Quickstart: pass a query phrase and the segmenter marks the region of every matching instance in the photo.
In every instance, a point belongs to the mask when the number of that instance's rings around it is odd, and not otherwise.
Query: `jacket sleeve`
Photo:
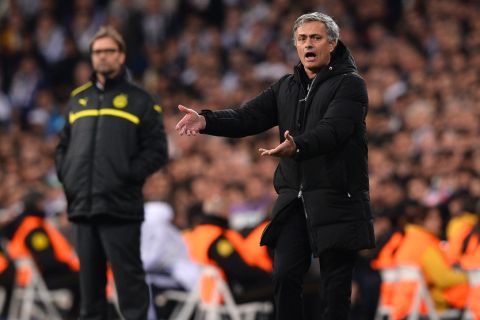
[[[168,152],[167,141],[163,123],[162,111],[160,106],[155,104],[153,100],[149,96],[145,103],[147,104],[146,111],[142,117],[139,129],[139,151],[132,160],[130,169],[131,173],[131,178],[135,181],[143,182],[148,176],[159,169],[167,163],[168,157]]]
[[[64,163],[64,159],[68,149],[70,137],[70,125],[68,117],[68,111],[65,120],[65,124],[59,135],[59,141],[55,151],[55,164],[56,168],[57,176],[60,182],[63,182],[62,171],[62,167]]]
[[[334,151],[347,141],[353,133],[356,125],[363,122],[367,114],[368,102],[368,97],[365,83],[363,79],[355,75],[347,75],[343,80],[334,98],[331,102],[322,120],[313,129],[309,130],[298,136],[293,138],[297,146],[297,153],[294,157],[298,160],[303,160]]]
[[[206,118],[206,128],[200,133],[233,138],[238,138],[257,134],[278,125],[276,96],[281,82],[289,75],[287,75],[272,86],[265,90],[255,98],[247,102],[239,108],[233,109],[228,109],[217,111],[204,110],[200,113]]]
[[[437,248],[428,248],[422,257],[421,261],[422,267],[425,273],[435,286],[444,289],[457,285],[467,283],[467,275],[463,272],[456,271],[448,265],[444,258]]]

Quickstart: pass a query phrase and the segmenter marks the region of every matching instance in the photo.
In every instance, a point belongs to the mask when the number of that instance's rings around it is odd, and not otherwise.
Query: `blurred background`
[[[445,239],[445,228],[451,217],[459,214],[464,208],[452,204],[457,194],[467,195],[476,203],[480,196],[480,44],[480,2],[472,0],[307,0],[78,0],[0,0],[0,222],[5,223],[21,210],[25,192],[33,188],[45,194],[45,213],[69,239],[70,226],[66,218],[66,204],[61,185],[56,177],[53,154],[71,90],[88,81],[91,71],[89,60],[89,41],[102,24],[112,25],[124,36],[127,46],[127,66],[133,78],[150,92],[160,103],[169,140],[170,163],[164,169],[151,176],[144,188],[145,200],[166,202],[173,210],[175,226],[181,229],[191,228],[202,214],[203,202],[220,193],[225,201],[231,228],[243,233],[267,219],[275,196],[272,179],[277,160],[259,157],[258,147],[276,147],[278,140],[277,129],[256,136],[237,140],[205,136],[181,137],[173,129],[179,117],[176,105],[181,104],[198,110],[237,106],[253,97],[292,69],[298,60],[292,41],[292,24],[299,15],[313,10],[330,14],[341,27],[341,38],[350,49],[367,84],[369,93],[368,133],[371,204],[376,221],[376,233],[378,238],[405,223],[405,208],[413,202],[440,209],[443,228],[440,238]],[[370,272],[360,268],[354,303],[360,311],[354,315],[359,319],[371,319],[371,303],[365,312],[357,295],[368,291],[362,282]],[[367,262],[375,256],[376,252],[364,252],[363,256]],[[372,282],[378,283],[378,276],[373,275]]]

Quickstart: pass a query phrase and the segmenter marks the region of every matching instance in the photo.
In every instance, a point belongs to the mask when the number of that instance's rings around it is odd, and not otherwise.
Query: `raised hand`
[[[296,150],[296,145],[292,136],[290,135],[288,130],[286,130],[284,135],[285,139],[284,142],[283,142],[273,149],[269,149],[259,148],[259,152],[261,153],[261,157],[262,156],[288,157],[293,156]]]
[[[200,115],[194,110],[186,107],[182,105],[179,105],[178,108],[184,115],[182,119],[178,122],[175,128],[180,135],[184,135],[191,136],[191,135],[195,136],[198,132],[206,127],[206,121],[204,117]]]

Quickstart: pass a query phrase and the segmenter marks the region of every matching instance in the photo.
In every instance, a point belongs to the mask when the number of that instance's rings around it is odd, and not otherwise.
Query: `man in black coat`
[[[68,202],[69,219],[76,224],[76,247],[81,266],[80,271],[81,304],[80,319],[107,319],[107,304],[105,294],[107,260],[112,267],[121,313],[125,319],[146,319],[149,302],[149,293],[140,256],[140,230],[144,215],[142,189],[145,180],[149,175],[163,166],[167,160],[167,144],[161,114],[162,108],[155,103],[149,94],[129,81],[124,65],[126,48],[122,37],[112,27],[101,27],[91,42],[91,55],[94,72],[91,81],[74,90],[68,103],[68,117],[56,151],[56,162],[58,177],[62,182]]]
[[[368,107],[368,98],[365,82],[359,75],[349,51],[339,39],[339,28],[332,18],[322,13],[315,12],[299,16],[293,27],[294,41],[300,61],[292,74],[286,75],[259,95],[239,108],[216,111],[203,110],[200,114],[193,110],[180,105],[178,109],[185,114],[176,127],[180,134],[193,135],[200,133],[230,137],[242,137],[259,133],[278,125],[281,144],[272,149],[259,149],[260,155],[280,157],[280,163],[275,173],[274,184],[279,195],[274,207],[272,221],[265,230],[260,244],[275,248],[274,265],[274,278],[276,319],[302,319],[302,278],[310,265],[312,253],[320,259],[323,319],[334,320],[348,319],[350,301],[352,272],[358,250],[375,247],[369,202],[366,127],[365,120]]]

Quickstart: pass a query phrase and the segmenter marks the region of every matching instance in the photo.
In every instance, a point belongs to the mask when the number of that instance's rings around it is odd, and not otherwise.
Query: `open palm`
[[[178,122],[175,128],[181,136],[185,134],[189,136],[198,134],[200,130],[204,129],[206,125],[206,122],[204,117],[198,114],[195,110],[188,108],[184,107],[183,105],[179,105],[178,107],[180,111],[184,114],[183,118]]]

